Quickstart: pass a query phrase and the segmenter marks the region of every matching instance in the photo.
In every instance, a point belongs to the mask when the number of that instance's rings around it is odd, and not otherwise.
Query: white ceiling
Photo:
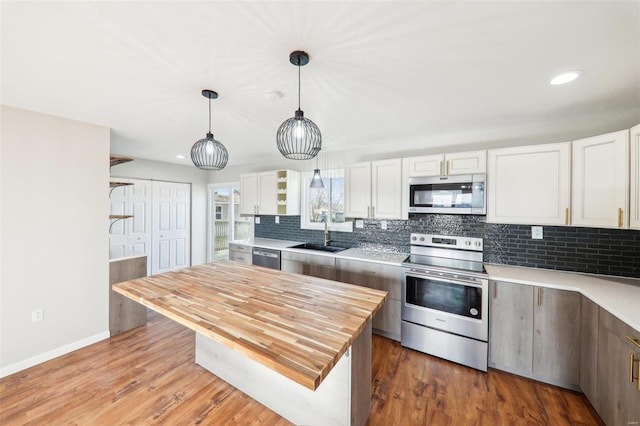
[[[309,53],[312,61],[302,69],[302,109],[322,130],[324,151],[365,148],[388,151],[443,148],[450,144],[573,136],[640,123],[640,1],[572,2],[372,1],[296,2],[15,2],[1,1],[1,99],[2,104],[108,126],[112,129],[112,153],[190,165],[190,147],[207,133],[208,100],[199,93],[205,88],[218,91],[221,98],[212,102],[212,131],[230,152],[229,165],[241,165],[280,157],[275,144],[275,132],[282,121],[293,115],[297,105],[297,69],[287,61],[290,51],[301,49]],[[566,86],[552,87],[547,83],[554,74],[571,69],[584,70],[583,77]],[[274,101],[264,96],[268,90],[280,90],[285,96]],[[187,156],[187,160],[176,160],[177,153]]]

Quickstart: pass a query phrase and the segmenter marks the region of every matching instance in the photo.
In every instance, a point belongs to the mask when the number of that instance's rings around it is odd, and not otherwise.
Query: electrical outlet
[[[278,224],[280,223],[279,216],[275,216],[275,223]]]
[[[257,216],[255,218],[255,224],[260,224],[260,218],[261,217]]]
[[[542,240],[543,238],[543,227],[541,226],[532,226],[531,229],[531,238],[533,239],[537,239]]]
[[[43,310],[44,309],[40,308],[32,311],[32,323],[38,322],[43,320]]]
[[[380,225],[382,230],[387,230],[387,221],[385,220],[381,220]]]
[[[355,227],[358,228],[364,228],[364,221],[361,219],[356,219],[355,222]]]

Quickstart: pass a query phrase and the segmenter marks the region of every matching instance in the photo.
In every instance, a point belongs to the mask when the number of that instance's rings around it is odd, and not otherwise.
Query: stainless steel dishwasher
[[[254,247],[252,250],[252,264],[278,270],[282,269],[281,268],[281,252],[278,250],[262,248]]]

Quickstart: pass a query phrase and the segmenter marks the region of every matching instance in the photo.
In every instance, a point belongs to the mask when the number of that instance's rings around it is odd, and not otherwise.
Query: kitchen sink
[[[328,252],[335,253],[345,250],[347,248],[332,246],[325,246],[320,244],[305,243],[289,247],[289,248],[304,249],[311,250]]]

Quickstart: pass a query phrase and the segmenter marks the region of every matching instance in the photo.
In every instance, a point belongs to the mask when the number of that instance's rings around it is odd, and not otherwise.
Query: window
[[[334,231],[353,232],[352,221],[347,221],[344,214],[345,210],[345,190],[344,169],[337,169],[333,170],[321,171],[324,188],[309,188],[313,173],[309,172],[302,174],[302,197],[301,228],[306,229],[324,229],[324,220],[328,221],[329,229]]]
[[[240,200],[239,183],[230,183],[228,184],[222,184],[208,185],[209,193],[209,224],[208,261],[217,260],[228,259],[229,241],[237,239],[245,239],[250,237],[252,226],[251,218],[247,217],[241,217],[239,206]]]

